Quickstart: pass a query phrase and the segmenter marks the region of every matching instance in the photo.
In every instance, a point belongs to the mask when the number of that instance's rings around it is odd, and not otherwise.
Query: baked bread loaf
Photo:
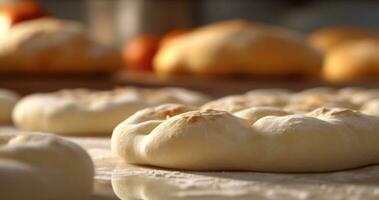
[[[366,165],[379,163],[379,132],[379,118],[347,109],[329,109],[321,108],[306,114],[276,116],[284,113],[271,112],[267,115],[261,113],[257,116],[266,116],[261,118],[251,115],[243,114],[249,118],[254,117],[253,122],[224,111],[206,110],[202,111],[194,110],[183,105],[166,105],[159,107],[146,109],[138,112],[117,126],[113,132],[111,144],[112,151],[128,163],[135,164],[149,165],[168,168],[190,170],[241,170],[271,172],[319,172],[348,169]]]
[[[116,50],[100,43],[91,38],[85,32],[81,24],[71,21],[49,18],[43,18],[26,21],[18,24],[12,27],[4,37],[0,38],[0,72],[24,72],[53,73],[57,72],[70,73],[88,73],[109,72],[115,70],[122,65],[121,56]]]
[[[379,39],[379,33],[374,31],[366,30],[363,28],[354,27],[338,26],[332,26],[330,27],[325,27],[318,30],[310,34],[309,39],[310,44],[315,48],[322,52],[326,53],[334,48],[344,44],[352,42],[358,40],[373,38]]]
[[[25,97],[18,102],[13,113],[13,120],[16,126],[24,130],[49,132],[66,135],[102,135],[106,134],[109,135],[117,124],[140,109],[164,103],[182,103],[190,105],[200,105],[208,100],[206,96],[199,93],[177,88],[149,89],[127,87],[125,88],[118,88],[112,91],[97,91],[82,89],[64,90],[52,93],[38,94],[33,94]]]
[[[92,192],[94,171],[91,159],[83,149],[71,142],[55,136],[46,134],[25,134],[11,138],[5,137],[0,132],[0,177],[1,199],[12,200],[30,199],[47,200],[60,200],[64,199],[77,200],[89,199]]]
[[[329,52],[326,56],[325,61],[322,72],[325,79],[329,81],[335,82],[358,81],[370,79],[377,78],[379,77],[379,40],[361,40],[345,44],[338,47]]]
[[[164,44],[160,49],[154,59],[154,69],[160,75],[165,76],[175,74],[223,75],[241,74],[242,75],[275,75],[279,76],[286,75],[317,75],[321,66],[321,57],[315,50],[308,46],[304,38],[300,35],[292,31],[277,27],[260,24],[256,24],[241,20],[231,20],[212,24],[198,29],[178,37]]]
[[[19,99],[19,95],[14,92],[4,89],[0,89],[0,124],[5,123],[9,123],[11,122],[11,118],[12,112],[14,106],[18,100]]]

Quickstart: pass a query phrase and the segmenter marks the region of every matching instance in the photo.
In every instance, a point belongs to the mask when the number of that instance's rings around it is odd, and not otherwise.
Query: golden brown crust
[[[317,52],[308,46],[302,36],[292,31],[277,27],[248,22],[241,20],[231,20],[229,21],[215,23],[198,29],[179,37],[163,46],[158,52],[154,61],[154,67],[157,73],[161,75],[182,74],[184,73],[206,75],[229,75],[233,74],[254,75],[280,75],[317,74],[321,65],[321,57]]]
[[[368,30],[362,28],[341,26],[342,27],[335,26],[330,27],[325,27],[318,30],[310,34],[309,39],[310,44],[315,48],[323,52],[327,52],[338,46],[351,42],[355,40],[365,39],[372,38],[379,38],[379,33]]]
[[[113,71],[122,65],[119,53],[114,49],[99,43],[95,41],[86,34],[81,25],[75,22],[50,18],[42,18],[20,23],[11,28],[5,38],[0,41],[0,72],[43,72],[47,73],[64,72],[69,73],[106,72]]]
[[[326,80],[336,82],[355,81],[366,80],[370,78],[377,77],[379,76],[379,40],[368,39],[366,40],[361,40],[345,44],[340,46],[329,52],[325,59],[325,63],[323,69],[323,75]]]

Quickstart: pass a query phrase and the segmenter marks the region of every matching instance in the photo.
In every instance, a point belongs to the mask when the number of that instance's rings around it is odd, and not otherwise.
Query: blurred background
[[[285,87],[293,89],[327,85],[343,86],[350,85],[362,85],[370,87],[376,87],[379,79],[379,68],[374,80],[365,78],[358,80],[348,79],[342,83],[332,83],[324,80],[321,73],[311,77],[297,76],[290,78],[252,76],[242,79],[231,76],[227,78],[216,76],[205,78],[194,75],[182,76],[173,75],[163,79],[155,74],[152,62],[154,57],[161,47],[163,40],[195,30],[200,26],[229,19],[243,19],[292,29],[306,38],[312,33],[324,27],[335,26],[359,27],[363,30],[377,30],[379,26],[379,1],[362,0],[351,1],[332,0],[326,1],[306,0],[181,0],[40,0],[0,0],[0,59],[0,86],[12,89],[26,94],[38,91],[51,91],[64,88],[85,87],[101,89],[111,88],[117,85],[133,85],[150,87],[171,86],[180,86],[204,91],[219,96],[231,93],[242,92],[253,88],[270,87]],[[74,25],[61,28],[51,26],[30,27],[23,31],[9,28],[46,16],[50,16],[62,20],[70,20],[81,24],[81,29],[76,29]],[[23,44],[27,44],[29,40],[35,42],[37,37],[41,40],[49,40],[54,48],[39,49],[33,52],[45,52],[27,57],[22,50]],[[61,32],[86,34],[97,42],[92,43],[92,39],[87,39],[82,43],[73,41],[59,43],[55,38]],[[100,51],[108,52],[108,47],[114,48],[117,52],[115,57],[107,56],[101,58],[89,59],[83,57],[93,50],[89,46],[95,46]],[[41,36],[47,32],[47,27],[51,28],[49,37]],[[22,36],[22,32],[29,32],[29,36]],[[77,58],[69,52],[77,52]],[[121,64],[117,61],[116,56],[120,57]],[[108,66],[95,66],[103,64]],[[89,47],[83,47],[84,43]],[[323,58],[328,56],[324,53]]]
[[[90,29],[92,34],[101,39],[110,42],[114,42],[118,44],[140,33],[151,32],[162,34],[173,29],[193,27],[227,19],[240,18],[255,21],[285,26],[306,33],[324,26],[335,25],[349,25],[363,26],[373,28],[378,28],[379,12],[379,1],[371,0],[330,0],[326,1],[314,0],[232,0],[153,0],[40,0],[42,6],[55,16],[68,19],[78,20],[86,24]]]

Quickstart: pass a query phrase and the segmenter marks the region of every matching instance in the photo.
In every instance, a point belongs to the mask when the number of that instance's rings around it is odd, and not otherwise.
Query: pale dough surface
[[[9,90],[4,89],[0,89],[0,124],[3,123],[7,123],[11,122],[11,116],[13,108],[19,98],[19,95],[16,93]]]
[[[88,135],[105,134],[109,135],[117,124],[135,112],[139,110],[147,107],[164,103],[182,103],[190,105],[200,105],[210,99],[207,96],[200,93],[178,88],[147,89],[128,87],[115,89],[111,91],[97,91],[82,89],[78,89],[64,90],[52,93],[38,94],[33,94],[25,97],[19,101],[14,110],[13,115],[13,120],[17,127],[25,130],[50,132],[65,135]]]
[[[355,87],[347,87],[339,89],[328,87],[316,87],[296,92],[283,89],[258,89],[252,90],[243,94],[226,96],[206,103],[200,108],[205,109],[210,109],[221,110],[230,112],[234,112],[257,106],[262,106],[279,107],[289,112],[300,113],[305,113],[320,107],[325,107],[332,108],[334,107],[347,108],[355,110],[359,110],[363,109],[363,106],[369,102],[374,100],[379,99],[379,89],[370,89]],[[367,113],[367,108],[363,111]]]
[[[60,200],[64,199],[77,200],[82,200],[89,199],[92,191],[94,170],[91,159],[85,151],[77,145],[71,142],[53,135],[38,133],[32,134],[18,133],[18,136],[1,132],[0,137],[0,188],[1,199],[12,200],[28,199],[31,200]]]
[[[287,114],[280,110],[262,108],[259,112],[255,109],[241,113],[232,114],[224,111],[202,110],[177,104],[169,104],[145,109],[136,113],[116,127],[112,136],[112,151],[128,163],[148,165],[175,169],[196,170],[243,170],[269,172],[320,172],[346,169],[379,163],[379,135],[377,131],[379,127],[379,118],[348,109],[333,108],[331,109],[321,108],[305,114]]]

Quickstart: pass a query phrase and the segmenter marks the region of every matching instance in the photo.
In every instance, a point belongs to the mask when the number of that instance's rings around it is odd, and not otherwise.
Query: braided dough
[[[181,103],[191,105],[199,105],[207,101],[207,97],[199,93],[177,88],[149,89],[135,88],[129,87],[127,88],[119,88],[112,91],[95,91],[83,89],[64,90],[52,93],[40,94],[34,94],[21,99],[14,109],[13,115],[13,119],[16,126],[22,129],[32,131],[41,131],[67,135],[100,134],[110,134],[116,125],[129,116],[140,109],[165,103]]]
[[[331,109],[321,108],[306,114],[291,114],[282,116],[284,111],[275,112],[270,110],[264,114],[266,108],[262,108],[259,114],[248,114],[249,110],[235,115],[227,112],[211,110],[198,110],[182,105],[164,105],[139,111],[116,127],[113,133],[111,146],[113,151],[127,162],[134,164],[151,165],[160,167],[190,170],[249,170],[267,172],[319,172],[352,168],[366,165],[379,163],[379,118],[367,115],[347,109]],[[256,109],[250,111],[257,113]]]
[[[7,123],[11,122],[11,114],[14,106],[19,98],[19,95],[14,92],[8,90],[2,89],[0,89],[0,123]]]
[[[44,134],[29,134],[17,136],[10,139],[0,134],[0,177],[1,199],[12,200],[28,199],[49,200],[60,200],[64,199],[77,200],[89,199],[92,191],[93,177],[94,173],[92,161],[85,151],[73,143],[52,135]]]

